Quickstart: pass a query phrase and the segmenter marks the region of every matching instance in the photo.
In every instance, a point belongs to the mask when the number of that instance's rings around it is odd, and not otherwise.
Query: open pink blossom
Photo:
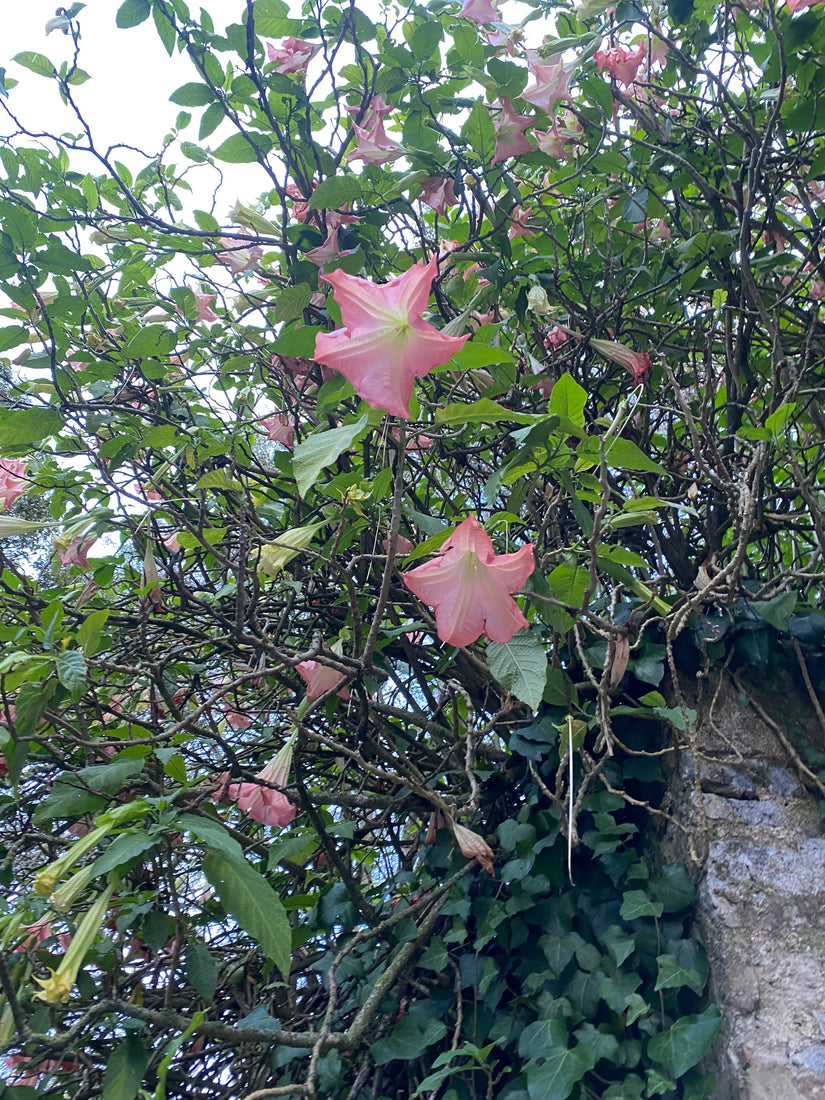
[[[0,507],[7,509],[11,508],[15,501],[31,487],[30,481],[23,476],[27,465],[24,459],[9,459],[0,459]]]
[[[421,600],[435,609],[437,632],[440,639],[450,645],[466,646],[477,640],[482,633],[494,642],[507,643],[519,629],[529,624],[511,595],[521,589],[534,568],[532,544],[525,545],[513,554],[495,555],[491,538],[472,515],[455,528],[435,559],[401,575],[406,586]]]
[[[333,264],[342,257],[354,254],[358,248],[341,250],[338,243],[339,226],[335,226],[329,233],[323,244],[307,252],[307,258],[322,268],[329,264]]]
[[[357,144],[355,149],[349,151],[346,158],[348,163],[359,160],[365,162],[379,165],[396,159],[404,154],[404,148],[385,133],[382,117],[376,117],[372,123],[367,127],[353,123]]]
[[[265,825],[282,828],[291,823],[295,816],[296,809],[282,792],[264,784],[282,787],[286,785],[292,760],[293,744],[291,739],[268,763],[252,782],[230,783],[226,774],[219,777],[220,786],[212,797],[217,801],[227,798],[237,801],[238,808],[251,818]]]
[[[425,376],[438,365],[444,364],[462,348],[467,338],[447,336],[423,319],[436,269],[434,257],[427,265],[416,264],[403,274],[382,285],[338,271],[325,275],[333,287],[335,300],[341,308],[343,327],[330,333],[320,333],[316,339],[315,357],[317,361],[340,372],[352,384],[358,395],[374,407],[404,418],[410,417],[409,405],[415,379]]]
[[[493,0],[465,0],[458,14],[459,17],[469,19],[481,24],[485,24],[500,21],[501,16]]]
[[[213,321],[218,320],[218,315],[211,309],[211,305],[216,299],[217,295],[213,294],[201,293],[195,292],[196,315],[195,318],[196,322]]]
[[[638,70],[646,54],[646,43],[643,39],[631,52],[619,47],[612,47],[606,51],[598,50],[594,55],[600,72],[607,68],[617,81],[624,86],[629,86],[635,81]]]
[[[438,216],[445,216],[447,207],[457,205],[457,201],[454,191],[454,182],[452,177],[448,176],[426,179],[422,185],[422,193],[419,200],[432,208]]]
[[[534,125],[535,119],[517,113],[511,101],[504,97],[501,101],[499,118],[494,121],[495,145],[495,154],[492,161],[492,165],[526,152],[531,152],[535,148],[525,135],[525,131]]]
[[[544,65],[534,61],[528,61],[528,67],[535,81],[533,85],[525,89],[522,93],[522,99],[545,111],[552,117],[555,105],[558,101],[568,98],[568,88],[570,75],[565,68],[563,60],[559,59],[555,64]]]
[[[224,716],[227,724],[232,730],[243,730],[250,727],[252,720],[248,714],[232,709],[227,709]]]
[[[590,338],[589,343],[598,353],[628,370],[632,377],[634,385],[646,382],[652,370],[652,361],[649,354],[637,352],[627,346],[614,341]]]
[[[294,445],[294,426],[290,417],[286,414],[280,413],[271,417],[263,418],[259,423],[267,430],[267,441],[279,443],[291,450]]]
[[[295,37],[287,37],[278,47],[268,42],[267,47],[267,54],[270,61],[277,63],[274,71],[280,74],[292,74],[305,73],[308,64],[318,51],[320,46]]]
[[[394,109],[394,104],[387,103],[383,95],[379,93],[371,97],[367,102],[352,106],[344,106],[345,111],[354,116],[354,120],[361,126],[365,128],[371,127]]]
[[[297,664],[296,669],[307,685],[306,698],[310,701],[323,695],[341,685],[344,679],[344,675],[335,669],[313,660],[308,660]],[[349,693],[343,689],[335,693],[344,700],[351,698]]]
[[[236,275],[254,268],[259,262],[263,254],[263,249],[258,245],[244,247],[234,238],[221,237],[218,242],[223,250],[217,256],[218,262],[229,268],[232,273]]]
[[[536,236],[535,231],[529,228],[527,224],[527,219],[531,212],[532,208],[525,209],[520,205],[516,205],[511,212],[510,216],[511,220],[510,226],[508,232],[508,236],[511,241],[520,236]]]
[[[88,571],[91,567],[87,560],[87,554],[96,541],[96,537],[77,537],[69,541],[61,538],[55,540],[54,544],[61,566],[66,567],[73,565],[84,571]]]

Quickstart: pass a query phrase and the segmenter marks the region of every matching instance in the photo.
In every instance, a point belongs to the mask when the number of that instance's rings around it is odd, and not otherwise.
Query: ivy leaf
[[[703,1013],[680,1018],[666,1031],[653,1037],[648,1044],[648,1053],[651,1058],[662,1065],[675,1078],[680,1077],[703,1058],[710,1048],[721,1026],[721,1015],[716,1005],[711,1005]]]
[[[221,852],[210,851],[203,860],[203,870],[207,879],[217,892],[227,912],[263,949],[285,978],[289,975],[291,950],[291,930],[285,910],[278,896],[263,876],[251,867],[246,860],[227,856]]]
[[[486,652],[487,660],[491,673],[504,689],[529,706],[534,712],[541,703],[546,681],[547,657],[544,647],[536,635],[527,628],[522,628],[506,643],[489,642]]]
[[[574,1087],[595,1064],[595,1054],[590,1046],[580,1044],[570,1050],[564,1049],[540,1055],[526,1066],[527,1090],[530,1100],[567,1100]]]
[[[293,471],[300,496],[303,498],[316,483],[322,469],[336,461],[356,440],[368,426],[368,416],[366,412],[359,420],[352,424],[339,428],[311,435],[294,447],[292,458]]]
[[[624,892],[620,915],[623,920],[630,921],[648,916],[657,918],[661,916],[664,908],[662,903],[651,900],[645,892],[640,890]]]
[[[674,956],[667,954],[657,956],[658,974],[655,990],[671,988],[680,988],[687,985],[699,995],[702,991],[703,983],[699,974],[694,970],[684,968]]]
[[[789,591],[771,599],[762,601],[752,601],[750,605],[754,612],[776,629],[783,633],[788,633],[788,621],[790,616],[795,610],[798,599],[797,592]]]

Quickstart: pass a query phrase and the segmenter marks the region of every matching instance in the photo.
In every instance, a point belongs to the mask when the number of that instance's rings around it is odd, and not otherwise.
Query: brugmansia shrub
[[[128,0],[116,11],[116,50],[130,50],[130,28],[147,23],[185,80],[170,97],[180,112],[154,156],[102,148],[84,114],[90,94],[107,97],[83,51],[84,4],[57,10],[38,49],[9,58],[3,77],[0,203],[0,749],[2,1097],[84,1098],[566,1100],[713,1096],[714,1079],[698,1067],[720,1027],[701,946],[691,935],[692,875],[657,858],[654,833],[673,749],[692,747],[697,714],[690,683],[719,661],[770,667],[773,652],[796,655],[815,691],[822,670],[822,299],[821,239],[825,165],[820,109],[825,23],[820,3],[588,3],[435,0],[402,8],[257,0],[234,4],[229,25],[179,0]],[[74,125],[51,135],[24,124],[24,69],[69,109]],[[213,186],[224,167],[243,193]],[[700,865],[701,835],[684,841]]]

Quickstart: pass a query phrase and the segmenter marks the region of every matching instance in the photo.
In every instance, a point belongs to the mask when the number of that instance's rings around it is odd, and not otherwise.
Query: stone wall
[[[715,1073],[714,1100],[825,1100],[825,849],[819,805],[800,781],[800,772],[783,747],[780,734],[802,729],[823,736],[803,689],[791,683],[769,696],[754,685],[726,680],[704,684],[697,703],[698,729],[694,752],[681,752],[673,778],[673,814],[697,836],[707,827],[708,860],[697,880],[699,899],[697,919],[711,966],[711,996],[723,1013],[725,1025],[704,1070]],[[684,838],[672,829],[665,841],[665,856],[685,859]],[[771,721],[760,719],[750,701],[756,700]],[[698,760],[699,785],[694,780]]]

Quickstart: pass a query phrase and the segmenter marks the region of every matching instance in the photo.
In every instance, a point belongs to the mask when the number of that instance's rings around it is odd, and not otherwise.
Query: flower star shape
[[[521,94],[524,100],[545,111],[551,117],[557,101],[568,98],[568,89],[570,74],[566,71],[563,61],[559,60],[556,64],[543,65],[533,61],[528,61],[528,67],[535,80],[535,84],[525,89]]]
[[[455,528],[436,559],[401,575],[406,586],[423,602],[435,608],[438,637],[445,643],[458,647],[470,645],[483,633],[493,642],[502,643],[510,641],[516,632],[529,624],[510,594],[520,590],[534,569],[533,546],[528,544],[511,554],[495,555],[491,538],[472,515]]]
[[[332,332],[318,334],[314,359],[342,374],[353,386],[357,394],[371,406],[406,419],[410,416],[409,404],[415,379],[425,376],[437,366],[447,363],[463,346],[468,337],[450,337],[423,319],[437,262],[434,256],[428,264],[416,264],[403,274],[382,285],[339,271],[327,273],[325,277],[333,286],[335,300],[341,308],[343,327]]]

